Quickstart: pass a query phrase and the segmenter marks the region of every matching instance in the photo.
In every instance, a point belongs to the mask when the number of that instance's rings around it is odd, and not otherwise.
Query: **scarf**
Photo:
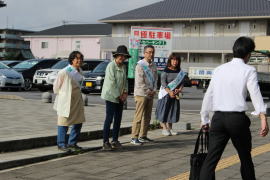
[[[160,87],[159,96],[158,94],[159,99],[161,99],[169,93],[165,90],[165,88],[169,88],[170,90],[174,90],[179,84],[183,82],[184,78],[186,75],[186,73],[181,70],[178,74],[176,78],[167,85],[167,87],[160,86],[162,87]]]
[[[140,60],[138,63],[142,68],[145,74],[147,79],[150,84],[151,89],[153,90],[154,88],[155,83],[155,79],[152,72],[147,64],[144,60]]]
[[[83,76],[77,69],[70,65],[68,65],[65,69],[69,76],[70,77],[76,82],[79,87],[81,86],[81,83],[83,79]],[[80,71],[82,71],[81,68]]]

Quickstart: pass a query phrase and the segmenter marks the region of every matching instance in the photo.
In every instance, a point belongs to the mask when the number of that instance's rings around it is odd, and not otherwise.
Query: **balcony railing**
[[[2,39],[6,39],[19,40],[23,40],[23,38],[19,36],[11,34],[0,34],[0,36]]]
[[[234,41],[239,37],[174,37],[172,41],[173,43],[172,47],[174,52],[212,52],[231,51]],[[124,45],[128,46],[128,37],[104,37],[102,38],[101,39],[101,49],[105,51],[109,51],[114,50],[116,49],[118,45]]]
[[[23,44],[19,44],[5,43],[0,43],[0,48],[4,48],[17,49],[30,49],[30,46],[28,45]]]

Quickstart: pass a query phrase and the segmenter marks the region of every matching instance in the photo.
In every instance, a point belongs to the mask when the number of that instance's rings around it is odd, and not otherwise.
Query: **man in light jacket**
[[[142,143],[152,141],[152,140],[147,137],[148,128],[151,120],[151,116],[153,103],[153,99],[157,89],[157,83],[158,77],[156,65],[153,61],[154,55],[155,50],[153,46],[149,45],[144,47],[144,59],[140,60],[136,66],[135,73],[135,83],[134,92],[136,107],[135,114],[132,126],[132,138],[131,143],[135,145],[141,145]]]

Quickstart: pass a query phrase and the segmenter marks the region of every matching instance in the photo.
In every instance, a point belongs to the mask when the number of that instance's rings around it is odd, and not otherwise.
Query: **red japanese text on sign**
[[[157,38],[162,39],[163,37],[163,32],[157,32]]]
[[[141,31],[141,38],[147,38],[147,31]]]
[[[169,32],[165,32],[164,35],[166,39],[171,39],[171,33]]]
[[[152,31],[149,31],[149,38],[153,39],[156,38],[156,33]]]
[[[139,34],[140,36],[139,31],[134,31],[134,36],[139,36]]]

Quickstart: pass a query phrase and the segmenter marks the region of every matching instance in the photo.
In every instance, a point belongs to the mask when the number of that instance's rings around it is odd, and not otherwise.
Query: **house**
[[[183,62],[192,63],[198,63],[219,64],[229,61],[232,56],[232,46],[235,40],[240,36],[248,36],[254,38],[260,37],[261,39],[269,38],[270,32],[270,0],[181,0],[165,0],[150,5],[112,16],[100,20],[100,22],[112,24],[112,37],[103,38],[101,42],[101,47],[102,51],[110,51],[116,48],[117,44],[123,44],[128,45],[128,37],[130,34],[131,26],[162,27],[169,28],[173,28],[173,44],[172,51],[181,55]],[[263,45],[258,45],[259,48],[269,48],[269,42],[267,47]]]
[[[30,47],[35,57],[40,58],[67,58],[70,53],[74,50],[81,51],[84,55],[85,58],[90,58],[98,59],[102,57],[106,59],[106,54],[102,55],[100,48],[100,38],[110,36],[112,31],[112,26],[109,24],[70,24],[68,25],[64,25],[57,27],[52,28],[31,34],[24,36],[25,40],[30,42]]]
[[[0,29],[0,59],[28,59],[33,58],[33,56],[30,50],[29,42],[23,40],[22,36],[26,34],[33,33],[33,31],[20,30],[16,29]]]

